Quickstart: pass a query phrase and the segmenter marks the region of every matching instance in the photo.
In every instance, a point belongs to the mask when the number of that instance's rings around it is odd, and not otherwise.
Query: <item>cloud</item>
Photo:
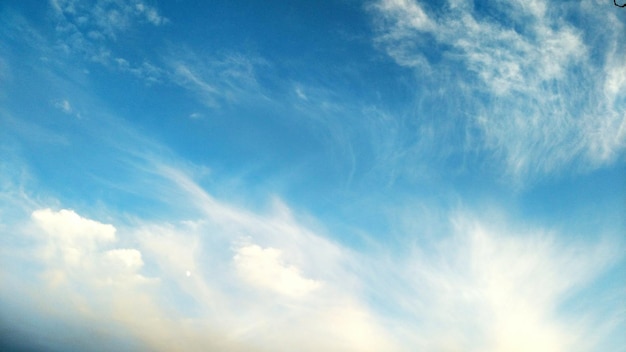
[[[140,64],[133,65],[125,59],[119,57],[112,60],[118,70],[129,73],[149,83],[160,83],[164,81],[167,77],[167,72],[163,69],[154,64],[147,61],[144,61]],[[106,66],[109,62],[110,58],[108,56],[102,60]]]
[[[356,279],[346,275],[348,268],[342,268],[349,252],[298,223],[286,205],[275,203],[269,214],[256,213],[214,199],[180,170],[158,166],[164,183],[173,182],[179,190],[178,196],[169,200],[176,203],[183,198],[200,210],[201,217],[194,221],[153,222],[136,219],[129,223],[114,226],[84,217],[71,210],[34,209],[30,218],[21,224],[7,224],[14,231],[26,233],[32,240],[27,247],[17,250],[11,246],[2,248],[2,253],[10,253],[11,265],[0,270],[2,283],[19,281],[1,290],[2,295],[13,294],[22,289],[30,294],[21,296],[26,301],[53,305],[42,317],[21,311],[26,321],[56,322],[58,326],[74,321],[87,330],[107,331],[109,345],[130,338],[157,350],[166,350],[183,345],[189,350],[205,350],[211,346],[221,350],[273,350],[300,345],[302,350],[366,350],[395,349],[395,343],[363,301],[349,287]],[[40,336],[41,332],[29,330],[26,323],[17,327],[21,335]],[[35,265],[37,269],[20,273],[10,270],[18,265]],[[126,243],[135,243],[135,248],[121,248],[116,244],[122,240]],[[41,337],[53,347],[59,342]],[[66,334],[82,329],[73,326]],[[314,342],[310,336],[325,336]],[[58,343],[62,346],[72,346],[72,342]]]
[[[88,242],[109,242],[115,239],[115,229],[112,225],[99,223],[99,222],[83,218],[71,210],[62,210],[55,212],[50,209],[41,209],[33,212],[32,217],[39,227],[52,237],[58,238],[64,242],[80,241],[84,240]]]
[[[140,1],[98,0],[93,3],[80,0],[51,0],[52,16],[57,23],[55,49],[76,55],[90,61],[98,63],[110,69],[130,74],[150,84],[159,83],[176,84],[196,94],[201,102],[211,107],[216,107],[226,103],[231,103],[247,97],[260,95],[260,87],[256,79],[255,69],[265,62],[261,59],[234,53],[218,56],[212,54],[206,55],[187,50],[179,46],[171,50],[171,54],[159,53],[151,59],[130,59],[134,56],[147,57],[145,51],[138,55],[130,55],[119,47],[118,42],[130,32],[147,23],[158,27],[170,21],[160,14],[156,8]],[[39,45],[39,50],[48,45]]]
[[[110,250],[104,253],[107,261],[111,262],[114,265],[118,266],[122,269],[127,270],[132,270],[134,271],[140,269],[143,265],[141,254],[142,253],[135,249],[116,249]]]
[[[42,274],[47,283],[53,287],[78,282],[87,285],[132,283],[151,282],[146,278],[139,274],[143,264],[142,255],[139,250],[125,248],[107,249],[117,241],[116,228],[109,224],[105,224],[82,217],[73,211],[65,209],[55,211],[48,208],[33,211],[31,215],[32,221],[43,232],[37,236],[42,241],[35,255],[48,267]]]
[[[260,66],[266,65],[265,60],[254,57],[248,57],[242,54],[234,53],[217,57],[213,55],[204,55],[188,50],[177,49],[175,55],[171,55],[166,61],[171,73],[169,77],[171,81],[194,93],[203,104],[213,108],[226,104],[239,103],[248,99],[263,97],[263,89],[257,79],[257,71]]]
[[[157,26],[169,23],[168,19],[160,15],[157,9],[140,1],[100,0],[93,2],[78,0],[50,0],[53,16],[57,24],[55,28],[58,41],[56,47],[68,53],[76,54],[88,60],[99,63],[107,67],[127,72],[144,79],[151,83],[157,82],[162,79],[161,69],[152,63],[145,61],[138,63],[132,63],[116,54],[117,40],[131,29],[146,23]]]
[[[392,276],[372,285],[380,288],[385,296],[384,307],[402,316],[400,329],[408,336],[407,344],[416,349],[434,351],[462,350],[471,351],[595,351],[598,340],[590,345],[586,343],[588,337],[601,340],[607,337],[606,331],[616,329],[614,318],[624,322],[619,312],[623,304],[612,298],[587,291],[606,270],[624,258],[610,242],[591,243],[567,241],[558,235],[540,228],[523,228],[508,221],[501,222],[492,212],[482,217],[463,210],[449,215],[454,232],[412,249],[404,260],[391,264],[381,264],[380,268],[372,270],[373,280],[383,278],[385,273]],[[603,317],[600,301],[613,306],[611,317]],[[588,298],[587,304],[572,311],[572,302],[585,302]]]
[[[168,19],[161,16],[156,8],[150,6],[140,2],[138,2],[134,5],[137,12],[144,15],[146,20],[154,25],[159,25],[164,24],[169,22]]]
[[[609,237],[573,240],[551,230],[516,223],[488,210],[481,215],[461,209],[445,214],[450,226],[427,238],[422,233],[409,234],[401,252],[393,251],[382,243],[357,252],[304,225],[292,209],[276,198],[267,211],[252,210],[217,199],[205,191],[183,170],[160,159],[151,159],[149,172],[159,175],[158,189],[167,185],[169,205],[173,211],[183,203],[196,211],[170,212],[190,216],[193,220],[124,220],[107,215],[116,225],[93,220],[66,209],[57,211],[26,202],[36,207],[22,225],[5,221],[5,230],[25,233],[35,241],[17,251],[14,247],[3,247],[3,263],[11,257],[11,266],[2,265],[0,280],[17,284],[1,285],[3,296],[22,288],[30,293],[21,296],[29,302],[57,302],[63,311],[52,309],[43,321],[73,321],[108,332],[111,341],[129,338],[159,351],[182,346],[189,350],[206,350],[207,346],[223,350],[284,350],[296,346],[303,350],[399,351],[417,349],[433,351],[461,350],[466,351],[593,351],[624,324],[620,295],[613,288],[602,294],[592,288],[617,263],[623,260],[622,243]],[[417,236],[423,239],[418,247],[407,240]],[[133,248],[119,246],[117,242],[134,243]],[[19,267],[34,269],[14,271]]]
[[[419,230],[403,228],[393,242],[386,230],[363,230],[366,244],[353,245],[350,236],[334,223],[302,213],[302,204],[293,205],[269,194],[267,204],[254,204],[245,184],[236,191],[225,191],[224,181],[202,179],[203,168],[178,158],[173,152],[133,131],[124,121],[105,116],[83,130],[102,157],[125,165],[112,170],[118,177],[108,177],[88,199],[52,199],[46,192],[57,194],[62,191],[20,181],[30,176],[8,156],[0,162],[0,287],[1,331],[18,331],[30,341],[53,341],[58,350],[91,348],[147,350],[230,350],[429,351],[618,351],[625,348],[613,342],[624,327],[623,283],[611,283],[623,265],[623,245],[618,238],[597,239],[607,230],[601,226],[590,233],[571,233],[494,216],[490,212],[447,211],[438,203],[411,203],[389,210],[384,204],[364,205],[368,192],[350,199],[350,207],[394,228],[401,222],[426,223],[440,221],[447,224]],[[406,148],[408,127],[419,130],[421,139],[438,144],[443,140],[429,124],[415,126],[377,107],[362,107],[343,100],[339,91],[303,84],[296,87],[307,99],[302,99],[291,84],[286,88],[298,111],[327,128],[333,146],[341,146],[354,169],[380,168],[387,172],[417,172],[408,153],[427,150],[428,145]],[[262,92],[255,60],[234,55],[203,62],[200,54],[173,58],[157,77],[168,79],[198,95],[208,105],[217,106]],[[517,63],[511,50],[502,54],[511,69],[490,71],[482,66],[490,56],[497,56],[495,49],[484,56],[460,59],[483,85],[478,90],[496,95],[496,86],[503,88],[500,98],[507,103],[521,88],[519,81],[536,82],[513,69]],[[590,117],[585,134],[598,143],[592,155],[606,155],[606,163],[615,158],[624,128],[619,112],[599,126]],[[400,29],[428,31],[440,24],[427,7],[414,2],[389,1],[389,11],[402,18]],[[624,72],[618,64],[620,48],[617,44],[613,64],[604,69],[607,78],[601,90],[607,111],[621,106]],[[500,127],[491,115],[475,119],[490,136],[509,131],[508,120]],[[396,48],[410,68],[422,63],[437,69],[436,59],[426,56],[415,62],[409,46]],[[137,66],[105,49],[101,59],[130,72]],[[115,209],[119,202],[104,204],[108,193],[139,196],[142,202],[123,201],[124,209]],[[548,65],[535,69],[550,81],[565,80],[566,73]],[[521,13],[540,18],[549,12],[541,2],[529,3]],[[519,150],[539,153],[526,142],[520,138]],[[523,54],[536,55],[535,51],[521,44]],[[484,71],[494,82],[483,81],[479,73]],[[101,204],[88,205],[90,199],[103,199]],[[13,175],[21,182],[4,182]],[[440,214],[436,221],[423,214]],[[519,121],[522,134],[528,121]],[[24,125],[32,139],[32,125]],[[500,45],[504,37],[497,37],[492,41]],[[458,28],[473,23],[471,17]],[[3,149],[11,157],[16,151]],[[396,199],[392,191],[384,195]]]
[[[57,102],[54,105],[54,106],[62,111],[67,114],[71,114],[73,111],[73,110],[69,102],[70,101],[64,100]]]
[[[490,2],[484,5],[489,9],[480,11],[471,4],[450,1],[437,9],[417,1],[383,0],[370,7],[375,19],[378,32],[375,41],[397,64],[415,69],[419,79],[446,78],[453,71],[456,81],[445,80],[447,95],[461,95],[467,115],[472,118],[470,127],[477,127],[480,132],[467,142],[480,141],[484,150],[491,151],[497,160],[501,161],[510,178],[521,185],[534,178],[572,168],[585,171],[613,163],[623,151],[626,144],[623,128],[626,119],[623,99],[615,100],[613,93],[617,86],[623,87],[616,59],[626,48],[616,34],[599,33],[595,27],[567,21],[568,14],[583,14],[597,18],[601,7],[588,2],[560,6],[542,1],[524,2]],[[623,25],[610,14],[608,21],[618,34]],[[594,40],[599,35],[605,39],[601,42]],[[496,15],[487,17],[485,10]]]
[[[272,290],[284,295],[297,297],[305,295],[316,289],[320,286],[320,282],[302,277],[298,268],[293,266],[284,264],[281,260],[281,251],[274,248],[262,248],[257,245],[251,244],[239,247],[234,257],[234,261],[239,275],[246,281],[255,286]]]
[[[62,100],[54,102],[54,107],[58,109],[64,113],[68,115],[71,115],[75,117],[80,119],[81,117],[81,113],[76,111],[76,110],[70,103],[67,99]]]
[[[117,34],[126,30],[136,22],[144,21],[156,26],[170,22],[167,18],[161,16],[156,8],[136,0],[131,1],[111,0],[98,0],[93,3],[80,0],[50,0],[51,6],[59,18],[64,20],[59,26],[71,27],[83,34],[90,33],[97,33],[110,38],[114,39]]]
[[[300,86],[296,86],[294,90],[296,94],[298,97],[299,98],[306,101],[308,99],[306,95]]]

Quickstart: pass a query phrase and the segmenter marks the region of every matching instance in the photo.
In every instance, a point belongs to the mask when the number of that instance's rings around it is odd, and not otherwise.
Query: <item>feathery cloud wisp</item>
[[[562,18],[564,14],[584,12],[586,16],[605,16],[589,2],[562,6],[542,1],[526,2],[490,2],[489,6],[501,16],[497,17],[483,16],[470,4],[451,1],[438,11],[430,11],[419,1],[382,0],[371,7],[378,20],[378,36],[375,41],[400,65],[415,68],[418,76],[437,75],[439,71],[457,67],[462,71],[473,73],[474,78],[465,78],[469,85],[478,80],[481,90],[461,90],[474,123],[483,133],[482,146],[502,160],[509,175],[519,182],[545,174],[556,173],[574,165],[585,171],[613,162],[626,146],[624,131],[624,100],[611,93],[624,88],[617,57],[626,51],[626,47],[617,34],[588,32],[591,28],[580,28]],[[618,34],[623,24],[609,13],[608,21]],[[435,51],[439,58],[435,60],[429,38],[439,46]],[[461,88],[467,82],[445,82]],[[606,41],[594,40],[600,34]]]

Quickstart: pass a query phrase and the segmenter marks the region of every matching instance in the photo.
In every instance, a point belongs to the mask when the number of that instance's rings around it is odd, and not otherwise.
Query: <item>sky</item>
[[[626,352],[626,119],[626,11],[607,0],[556,1],[358,0],[284,1],[100,0],[5,0],[0,7],[0,349],[18,351],[301,351]]]

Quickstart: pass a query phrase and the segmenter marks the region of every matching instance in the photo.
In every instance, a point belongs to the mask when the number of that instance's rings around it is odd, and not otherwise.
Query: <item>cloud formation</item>
[[[624,100],[614,93],[625,89],[619,59],[626,49],[618,34],[623,25],[612,12],[590,2],[563,5],[540,1],[489,2],[486,6],[498,16],[488,16],[477,10],[477,4],[452,1],[436,6],[426,6],[422,1],[384,0],[375,3],[371,8],[378,23],[377,43],[399,65],[415,69],[418,77],[446,77],[450,66],[472,74],[462,81],[450,82],[456,91],[448,91],[449,95],[462,94],[473,123],[482,133],[480,140],[484,147],[504,162],[506,172],[518,182],[570,168],[589,170],[615,161],[626,146]],[[568,15],[580,14],[596,18],[607,15],[612,32],[596,33],[593,28],[580,28],[564,19]],[[472,91],[462,89],[476,81],[481,89]],[[598,35],[604,38],[602,42],[596,40]]]
[[[106,0],[51,0],[52,12],[33,12],[28,2],[6,5],[0,11],[8,26],[0,26],[0,76],[7,79],[0,101],[0,215],[0,349],[68,350],[311,351],[465,351],[626,352],[621,334],[626,328],[623,273],[626,266],[621,178],[624,137],[624,45],[617,36],[573,19],[582,14],[597,19],[603,14],[590,2],[554,4],[542,1],[469,3],[456,0],[438,4],[406,0],[376,1],[364,15],[360,6],[331,11],[330,3],[315,4],[347,26],[338,42],[335,21],[308,27],[293,18],[308,19],[311,8],[299,4],[289,8],[288,24],[263,22],[259,13],[229,3],[223,10],[236,25],[234,38],[255,20],[263,32],[247,31],[251,42],[280,38],[292,28],[307,31],[316,62],[301,58],[302,38],[267,45],[274,63],[262,57],[267,47],[250,45],[249,56],[227,46],[228,34],[209,45],[203,37],[195,42],[183,28],[203,28],[217,3],[198,4],[198,15],[178,11],[170,16],[196,15],[197,26],[169,22],[151,2]],[[168,31],[160,46],[147,45],[141,30]],[[533,178],[567,172],[567,183],[556,177],[533,186]],[[363,29],[374,19],[374,38],[364,38]],[[49,118],[81,110],[82,119]],[[615,15],[604,20],[623,30]],[[511,178],[528,189],[511,187]],[[504,169],[507,183],[496,182]]]
[[[61,100],[63,101],[56,102],[54,105],[54,106],[62,111],[67,114],[71,114],[73,111],[71,104],[66,100]]]
[[[146,60],[131,63],[120,54],[116,42],[130,30],[143,24],[148,24],[154,26],[159,26],[169,23],[168,19],[160,15],[157,9],[141,1],[100,0],[90,3],[78,0],[50,0],[50,4],[53,11],[52,17],[56,22],[57,48],[67,53],[75,54],[89,61],[98,63],[108,67],[130,73],[153,83],[161,80],[162,70]]]
[[[281,251],[274,248],[262,248],[257,245],[251,244],[238,248],[234,257],[234,261],[239,275],[244,280],[255,286],[272,290],[285,295],[297,297],[305,295],[316,289],[320,286],[320,282],[302,277],[298,268],[293,266],[284,264],[281,260]]]
[[[50,209],[39,209],[32,212],[31,218],[45,236],[41,239],[42,245],[39,256],[49,267],[43,274],[51,286],[57,286],[63,283],[67,284],[74,280],[79,282],[84,280],[92,284],[96,282],[110,284],[133,281],[150,281],[140,275],[139,271],[143,265],[141,252],[135,249],[106,249],[117,240],[115,227],[82,217],[71,210],[54,211]]]
[[[72,30],[76,33],[80,33],[88,38],[97,40],[105,38],[115,39],[117,34],[126,30],[136,21],[144,21],[153,25],[158,26],[166,23],[170,20],[161,16],[157,9],[138,0],[129,1],[111,0],[99,0],[92,4],[77,0],[50,0],[51,7],[62,21],[58,29],[61,30]]]
[[[173,208],[184,198],[198,210],[199,218],[166,223],[138,219],[115,226],[83,217],[70,210],[35,209],[27,222],[36,226],[28,231],[37,239],[28,250],[40,255],[13,258],[23,265],[44,264],[43,269],[22,277],[3,270],[1,280],[40,288],[27,296],[36,302],[46,298],[65,303],[63,313],[52,311],[46,319],[82,321],[99,326],[91,317],[118,323],[107,328],[112,342],[137,339],[152,349],[166,350],[183,345],[189,350],[204,350],[211,346],[225,350],[290,350],[294,345],[304,350],[403,351],[417,348],[432,351],[462,350],[467,351],[594,351],[594,344],[617,332],[621,323],[619,297],[596,296],[590,285],[623,258],[619,249],[622,244],[608,237],[603,241],[583,240],[564,243],[558,235],[537,227],[524,230],[502,218],[487,213],[489,219],[461,210],[448,214],[452,232],[433,237],[427,245],[411,247],[401,256],[387,257],[383,248],[363,254],[333,242],[299,222],[289,207],[277,202],[269,212],[256,212],[214,199],[180,169],[155,165],[163,186],[169,183],[179,193],[169,200]],[[123,230],[125,243],[135,243],[135,248],[118,248],[118,232]],[[613,310],[611,314],[586,299],[600,299]],[[573,302],[578,305],[577,311],[562,310]],[[30,227],[14,224],[11,229]],[[124,338],[120,329],[131,333]]]

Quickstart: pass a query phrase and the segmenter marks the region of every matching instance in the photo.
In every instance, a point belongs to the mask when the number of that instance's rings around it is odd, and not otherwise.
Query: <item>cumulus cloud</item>
[[[113,226],[82,218],[74,212],[70,210],[62,210],[55,212],[50,209],[41,209],[33,212],[32,217],[35,223],[49,236],[50,244],[47,250],[53,253],[48,254],[54,256],[58,250],[61,257],[67,264],[74,265],[78,265],[97,248],[98,244],[115,241],[115,229]]]
[[[82,217],[72,210],[63,209],[56,212],[48,208],[32,211],[31,218],[34,224],[41,230],[42,234],[37,236],[41,242],[38,251],[38,256],[49,268],[42,274],[52,286],[56,286],[77,281],[89,286],[97,282],[111,284],[118,284],[122,282],[146,282],[150,281],[139,273],[143,265],[142,255],[139,250],[123,248],[108,249],[117,241],[116,228],[112,225],[103,223]]]
[[[305,295],[318,288],[321,283],[310,279],[304,278],[301,274],[299,269],[291,265],[287,265],[281,261],[281,251],[274,248],[262,248],[258,245],[250,244],[238,248],[233,259],[239,274],[243,279],[253,285],[263,288],[269,289],[284,295],[297,297]]]

